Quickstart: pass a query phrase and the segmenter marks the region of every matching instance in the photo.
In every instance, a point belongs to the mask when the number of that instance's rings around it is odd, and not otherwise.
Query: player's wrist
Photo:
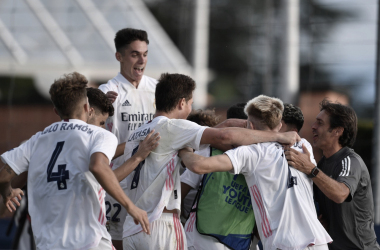
[[[314,169],[313,167],[307,176],[310,178],[314,178],[317,177],[318,173],[319,175],[320,169],[316,166],[314,166]]]

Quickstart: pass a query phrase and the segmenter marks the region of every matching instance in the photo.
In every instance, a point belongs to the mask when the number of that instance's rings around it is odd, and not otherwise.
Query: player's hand
[[[22,197],[20,196],[25,194],[23,192],[21,189],[17,188],[15,189],[11,189],[11,192],[4,198],[3,196],[3,201],[5,205],[10,212],[15,211],[16,211],[15,203],[18,206],[20,206],[20,202]]]
[[[113,103],[116,99],[118,95],[118,93],[114,91],[108,91],[106,94],[107,97],[110,102]]]
[[[304,143],[302,146],[304,154],[294,149],[290,149],[285,151],[285,155],[289,165],[302,172],[306,174],[310,174],[312,170],[315,166],[310,160],[310,153]]]
[[[297,132],[291,131],[290,132],[278,133],[278,137],[277,141],[282,144],[289,145],[293,145],[301,140],[301,139]]]
[[[127,211],[128,213],[128,214],[132,216],[136,225],[140,224],[144,232],[150,235],[150,227],[148,217],[146,211],[143,210],[134,205]]]
[[[144,160],[150,153],[153,150],[159,145],[159,141],[161,137],[160,138],[159,133],[152,134],[156,131],[153,129],[140,144],[138,150],[135,155],[139,160],[140,162]]]
[[[182,148],[182,149],[178,151],[178,156],[181,157],[186,153],[193,153],[194,151],[192,148],[188,147],[184,148]]]

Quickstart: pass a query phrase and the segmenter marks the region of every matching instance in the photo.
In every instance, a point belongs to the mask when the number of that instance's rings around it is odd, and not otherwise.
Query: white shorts
[[[92,248],[89,250],[116,250],[113,246],[111,242],[108,239],[102,238],[97,247]]]
[[[109,195],[106,195],[105,201],[106,207],[106,215],[107,221],[106,226],[107,230],[111,236],[112,240],[122,240],[123,230],[123,225],[125,221],[127,214],[128,214],[125,208],[118,203],[114,198]]]
[[[163,213],[159,219],[150,223],[151,235],[148,235],[142,231],[136,234],[127,237],[123,239],[123,249],[134,250],[154,250],[158,249],[173,250],[183,250],[187,249],[186,239],[182,225],[180,222],[178,214],[167,213]]]

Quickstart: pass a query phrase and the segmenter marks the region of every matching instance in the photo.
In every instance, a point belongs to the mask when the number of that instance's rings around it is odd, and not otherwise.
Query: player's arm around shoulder
[[[200,155],[194,154],[192,148],[184,148],[179,151],[179,156],[182,160],[186,167],[191,171],[198,174],[204,174],[214,172],[223,172],[232,170],[233,166],[228,156],[223,154],[224,155],[220,155],[209,157],[205,157]]]

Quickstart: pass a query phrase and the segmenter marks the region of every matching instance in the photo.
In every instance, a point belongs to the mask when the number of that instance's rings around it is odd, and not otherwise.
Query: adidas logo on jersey
[[[131,105],[127,99],[122,105],[123,106],[131,106]]]

